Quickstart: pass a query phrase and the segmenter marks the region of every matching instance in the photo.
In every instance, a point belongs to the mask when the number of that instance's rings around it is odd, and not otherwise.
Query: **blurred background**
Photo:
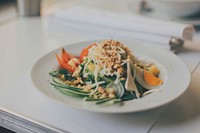
[[[124,11],[125,7],[128,12],[136,14],[141,14],[145,16],[168,20],[181,22],[185,23],[194,24],[195,26],[199,26],[200,24],[200,1],[198,0],[126,0],[122,1],[118,0],[0,0],[0,22],[18,16],[18,15],[23,16],[39,16],[39,15],[43,16],[56,10],[60,7],[62,8],[67,6],[65,4],[78,3],[82,5],[88,5],[94,7],[94,6],[99,7],[106,9],[112,8],[112,10],[120,11]],[[123,4],[127,2],[127,5]],[[122,9],[119,8],[124,8]]]

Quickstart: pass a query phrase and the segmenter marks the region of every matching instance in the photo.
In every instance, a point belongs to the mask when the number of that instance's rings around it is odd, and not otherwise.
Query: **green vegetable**
[[[99,101],[105,99],[108,99],[106,98],[97,98],[87,97],[83,100],[88,101]]]
[[[112,100],[116,98],[105,98],[107,99],[103,99],[96,102],[96,104],[101,104]]]
[[[117,76],[99,76],[99,78],[98,76],[99,80],[104,81],[108,83],[115,81],[116,77]]]
[[[89,93],[84,93],[76,91],[75,91],[68,89],[64,89],[60,87],[56,86],[54,86],[55,88],[63,92],[68,92],[76,95],[85,96],[89,96]]]
[[[55,87],[63,88],[63,90],[70,90],[83,93],[91,93],[86,91],[85,91],[82,89],[74,87],[69,85],[65,85],[65,86],[60,84],[56,84],[51,82],[49,83]]]
[[[142,94],[148,90],[146,89],[137,82],[137,80],[135,80],[135,82],[139,92]]]
[[[50,72],[49,74],[53,77],[57,77],[58,74],[64,75],[65,79],[71,81],[78,79],[77,78],[72,76],[70,72],[68,70],[64,69],[60,69],[60,70]]]
[[[80,95],[66,91],[62,90],[58,90],[62,93],[70,96],[81,98],[82,98],[86,97],[84,95]]]
[[[132,100],[137,98],[135,94],[133,92],[132,94],[129,92],[125,90],[124,93],[124,94],[121,98],[122,101]]]
[[[114,104],[118,103],[122,103],[122,100],[120,99],[114,99],[113,102]]]
[[[53,82],[50,82],[51,85],[62,88],[71,90],[84,93],[89,93],[91,92],[84,91],[83,88],[80,88],[76,87],[66,84],[61,80],[55,77],[53,77]]]
[[[94,75],[90,74],[88,75],[86,76],[88,77],[83,78],[83,81],[86,82],[90,82],[94,83],[95,82],[95,78]]]

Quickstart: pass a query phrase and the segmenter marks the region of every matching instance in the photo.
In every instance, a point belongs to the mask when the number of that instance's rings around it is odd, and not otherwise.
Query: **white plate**
[[[92,103],[83,101],[80,99],[65,95],[59,92],[51,86],[47,80],[49,76],[48,73],[53,70],[55,70],[58,66],[58,64],[55,57],[55,53],[60,53],[61,48],[55,50],[50,52],[39,59],[34,65],[32,69],[31,75],[33,82],[38,90],[47,96],[62,103],[68,107],[72,107],[74,108],[97,112],[112,113],[119,113],[134,112],[141,111],[157,107],[168,103],[175,99],[179,96],[187,89],[190,82],[191,75],[189,70],[184,62],[180,60],[177,56],[170,52],[164,50],[156,49],[150,49],[141,45],[142,44],[136,44],[128,42],[122,42],[127,46],[136,53],[136,55],[144,59],[155,62],[159,66],[161,70],[162,78],[164,80],[164,84],[160,88],[161,91],[159,92],[152,93],[142,98],[124,102],[123,106],[115,105],[111,105],[107,106],[103,105],[99,106]],[[80,53],[81,49],[85,47],[90,44],[94,43],[96,41],[92,41],[86,42],[77,43],[70,45],[64,47],[67,51],[73,54],[77,55]]]

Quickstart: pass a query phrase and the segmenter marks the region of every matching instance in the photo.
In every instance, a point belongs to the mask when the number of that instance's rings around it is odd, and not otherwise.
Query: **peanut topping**
[[[111,75],[116,72],[123,73],[123,69],[121,64],[122,64],[127,60],[127,56],[125,55],[130,55],[129,57],[132,61],[134,63],[138,62],[138,61],[133,55],[131,51],[121,43],[117,41],[113,40],[106,40],[99,43],[95,46],[90,49],[89,51],[88,58],[94,61],[94,65],[95,64],[99,66],[100,66],[105,69],[105,75]]]

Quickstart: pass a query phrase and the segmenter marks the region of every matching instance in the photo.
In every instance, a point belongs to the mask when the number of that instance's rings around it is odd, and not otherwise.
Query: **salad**
[[[142,98],[143,96],[158,90],[160,86],[164,83],[159,77],[160,70],[158,68],[154,63],[150,62],[145,62],[140,60],[135,56],[131,50],[119,41],[111,40],[105,40],[100,42],[92,44],[87,47],[83,49],[79,57],[77,57],[67,52],[62,48],[60,57],[57,53],[56,56],[59,66],[57,70],[49,73],[53,79],[49,82],[54,88],[67,95],[75,97],[81,98],[86,101],[91,101],[97,104],[109,103],[110,104],[121,103],[124,101]]]

